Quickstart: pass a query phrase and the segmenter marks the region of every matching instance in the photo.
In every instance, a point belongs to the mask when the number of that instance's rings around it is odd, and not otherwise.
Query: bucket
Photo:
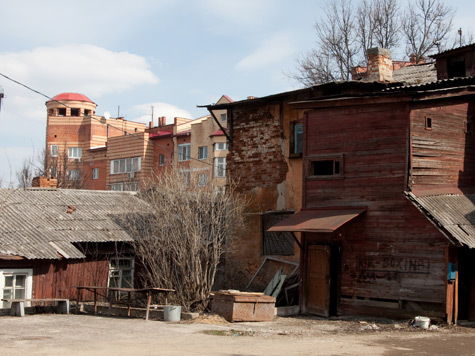
[[[414,320],[414,326],[419,327],[423,329],[425,329],[429,328],[430,320],[430,318],[421,316],[416,316]]]
[[[163,306],[164,316],[164,321],[175,322],[176,322],[180,321],[181,317],[181,306],[168,305],[164,305],[166,306]]]

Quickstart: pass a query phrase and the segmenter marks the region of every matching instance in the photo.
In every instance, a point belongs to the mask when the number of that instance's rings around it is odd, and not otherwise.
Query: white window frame
[[[82,156],[82,148],[80,147],[68,147],[68,158],[73,159],[80,159]]]
[[[198,176],[198,186],[206,186],[207,184],[207,174],[204,173],[200,173]]]
[[[214,144],[214,147],[215,151],[221,151],[228,150],[228,144],[225,142],[218,142]]]
[[[97,180],[95,179],[99,179],[99,168],[96,167],[92,169],[92,179]]]
[[[68,180],[74,181],[78,181],[81,180],[81,170],[79,169],[70,169],[72,170],[68,170],[67,174],[68,178]]]
[[[191,145],[190,143],[187,143],[183,144],[179,144],[178,147],[178,160],[179,162],[188,161],[190,160],[191,150]]]
[[[202,146],[198,147],[198,160],[204,160],[208,158],[208,146]]]
[[[51,145],[50,148],[50,153],[51,157],[58,157],[59,148],[58,145]]]
[[[129,182],[125,182],[111,183],[109,186],[109,190],[114,191],[138,191],[139,189],[139,182],[137,181],[133,181]]]
[[[110,174],[118,174],[135,172],[139,172],[141,169],[141,157],[133,157],[129,158],[125,158],[112,160],[110,162]]]
[[[226,176],[226,157],[215,157],[214,160],[214,174],[215,178],[225,178]]]
[[[227,115],[228,114],[224,113],[220,115],[221,121],[222,122],[226,122],[227,120]]]
[[[5,280],[5,276],[16,275],[26,275],[25,286],[25,299],[32,299],[32,283],[33,269],[24,269],[20,268],[16,269],[12,269],[8,268],[9,269],[0,269],[0,301],[4,296]],[[9,308],[10,304],[6,302],[0,303],[2,308]],[[24,306],[30,306],[30,302],[26,302]]]

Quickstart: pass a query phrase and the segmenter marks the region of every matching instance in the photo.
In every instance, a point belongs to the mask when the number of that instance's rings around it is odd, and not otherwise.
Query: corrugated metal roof
[[[117,222],[117,216],[125,213],[130,204],[138,205],[146,209],[146,204],[132,194],[121,192],[74,190],[50,190],[42,189],[14,190],[0,189],[0,202],[4,201],[0,214],[0,254],[20,256],[30,259],[55,259],[59,257],[58,253],[65,258],[81,258],[85,256],[72,244],[82,242],[99,242],[132,241],[132,239]]]
[[[451,235],[448,237],[471,248],[475,248],[475,194],[445,194],[418,196],[412,193],[406,193],[410,199],[426,216],[447,233]]]
[[[333,232],[343,225],[367,210],[364,208],[351,208],[347,209],[335,208],[329,208],[327,209],[311,210],[301,211],[281,221],[266,231],[295,232]]]

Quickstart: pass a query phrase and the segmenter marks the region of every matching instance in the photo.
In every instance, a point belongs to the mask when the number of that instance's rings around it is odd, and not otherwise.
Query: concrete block
[[[24,302],[22,301],[18,302],[12,302],[11,305],[11,316],[18,316],[22,317],[25,316],[25,311]]]

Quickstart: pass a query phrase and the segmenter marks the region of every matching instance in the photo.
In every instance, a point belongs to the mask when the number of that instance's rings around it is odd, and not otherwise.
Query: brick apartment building
[[[51,178],[57,178],[58,186],[65,188],[77,188],[97,190],[138,190],[145,180],[162,171],[167,167],[176,164],[183,173],[198,180],[200,185],[205,185],[212,179],[216,179],[216,184],[224,186],[226,182],[226,159],[227,151],[226,132],[227,122],[226,111],[213,112],[214,118],[210,115],[195,120],[175,117],[172,124],[166,124],[166,117],[160,117],[156,126],[126,120],[122,117],[114,118],[108,116],[99,116],[95,114],[97,105],[85,95],[74,93],[63,93],[46,102],[47,112],[45,168],[46,175]],[[223,95],[217,103],[228,103],[233,100]]]

